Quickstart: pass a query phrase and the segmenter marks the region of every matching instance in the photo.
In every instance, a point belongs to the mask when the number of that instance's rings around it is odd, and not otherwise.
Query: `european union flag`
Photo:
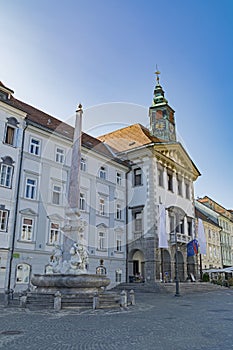
[[[187,244],[187,254],[188,258],[189,256],[193,256],[197,254],[198,254],[198,241],[195,239],[191,241]]]

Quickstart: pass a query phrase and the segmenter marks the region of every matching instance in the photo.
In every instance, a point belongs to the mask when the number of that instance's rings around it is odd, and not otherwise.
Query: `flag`
[[[198,241],[195,239],[191,241],[187,244],[187,256],[190,257],[188,256],[193,256],[198,254]]]
[[[198,250],[200,250],[200,254],[206,254],[206,239],[205,232],[202,220],[199,217],[198,220],[198,240],[200,249]]]
[[[166,214],[165,207],[164,205],[160,205],[159,208],[159,248],[168,248],[168,243],[166,229]]]

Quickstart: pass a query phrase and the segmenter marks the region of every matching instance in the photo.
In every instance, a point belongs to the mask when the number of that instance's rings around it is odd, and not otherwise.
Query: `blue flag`
[[[197,254],[198,254],[198,241],[195,239],[191,241],[187,244],[187,254],[188,258],[189,256],[193,256]]]

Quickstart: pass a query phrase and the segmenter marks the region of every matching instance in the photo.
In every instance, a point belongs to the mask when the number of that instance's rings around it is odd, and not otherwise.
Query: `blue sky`
[[[83,126],[84,130],[95,135],[104,133],[108,129],[139,122],[148,127],[148,108],[151,103],[155,81],[154,72],[157,63],[161,72],[160,82],[166,93],[166,97],[175,111],[177,131],[185,147],[202,174],[195,186],[195,196],[208,195],[227,208],[233,208],[233,184],[232,140],[233,118],[232,108],[233,54],[233,1],[195,0],[137,1],[87,0],[47,1],[9,0],[1,1],[0,24],[1,33],[0,42],[0,80],[15,91],[16,97],[67,122],[71,122],[77,104],[82,101],[85,111]]]

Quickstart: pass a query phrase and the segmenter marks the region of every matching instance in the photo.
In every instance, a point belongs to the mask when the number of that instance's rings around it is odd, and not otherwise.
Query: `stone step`
[[[179,283],[179,288],[181,293],[188,293],[203,292],[207,292],[221,289],[226,288],[221,286],[206,282],[194,282],[192,283]],[[164,292],[173,293],[175,292],[175,283],[161,283],[161,288]]]
[[[134,292],[153,293],[159,293],[161,292],[160,283],[155,282],[145,283],[139,283],[135,282],[137,283],[122,283],[113,288],[112,290],[124,290],[128,291],[133,290]]]

